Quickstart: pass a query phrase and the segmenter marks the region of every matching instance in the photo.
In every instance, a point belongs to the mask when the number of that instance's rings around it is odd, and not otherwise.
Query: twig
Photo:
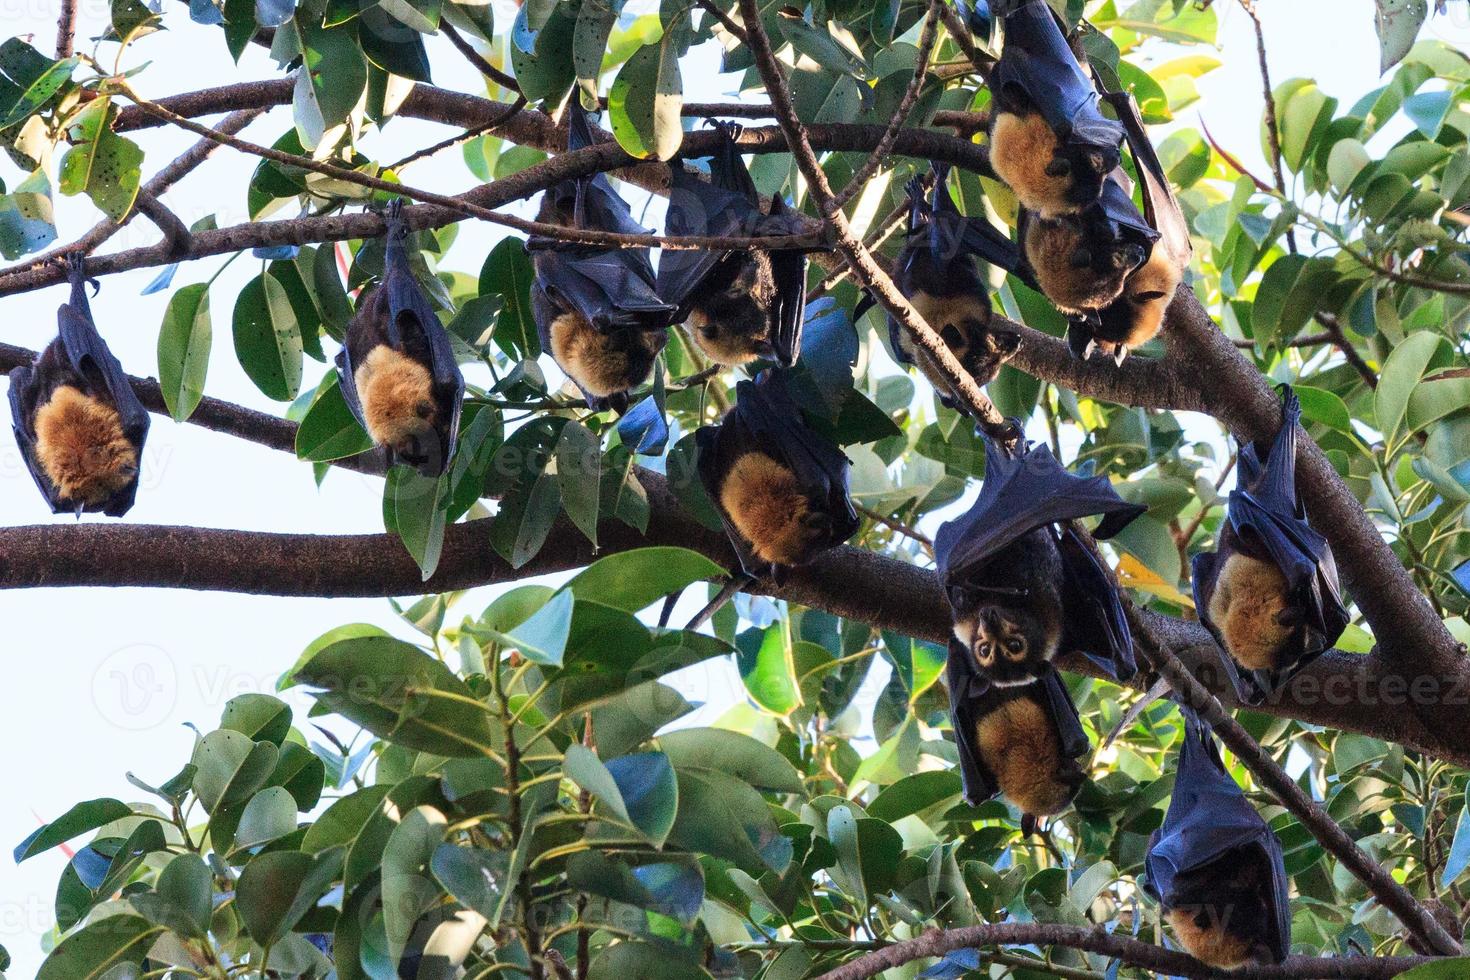
[[[864,240],[864,245],[871,251],[876,251],[901,226],[909,211],[908,201],[904,200],[896,206],[873,226]],[[808,294],[808,302],[824,295],[850,275],[852,269],[845,259],[839,257],[835,268],[822,279]]]
[[[1182,567],[1188,567],[1187,554],[1188,546],[1199,529],[1211,508],[1202,504],[1199,513],[1193,518],[1188,526],[1182,530],[1177,538],[1177,543]],[[1238,458],[1237,454],[1232,453],[1225,468],[1221,472],[1213,484],[1217,495],[1225,482],[1235,467]]]
[[[179,257],[187,254],[191,238],[190,232],[187,226],[149,190],[140,189],[136,197],[135,206],[138,211],[143,214],[162,232],[172,254]]]
[[[61,0],[60,9],[58,17],[55,56],[58,61],[68,58],[73,54],[78,0]]]
[[[1279,966],[1249,966],[1231,971],[1216,970],[1185,954],[1093,927],[1030,923],[1007,922],[928,932],[921,936],[868,953],[822,975],[818,980],[866,980],[888,970],[917,960],[938,957],[953,951],[999,945],[1034,945],[1067,947],[1119,959],[1128,964],[1161,974],[1192,978],[1236,978],[1240,980],[1277,980],[1309,978],[1388,978],[1434,959],[1426,957],[1354,957],[1326,958],[1292,957]]]
[[[724,29],[739,40],[743,44],[748,44],[748,39],[745,29],[740,25],[736,23],[710,0],[696,0],[698,6],[715,17]]]
[[[445,19],[441,19],[439,27],[446,37],[471,64],[484,75],[490,78],[503,88],[520,94],[520,89],[516,79],[493,65],[486,59]]]
[[[882,525],[897,533],[909,538],[922,546],[925,552],[932,558],[933,554],[933,540],[916,529],[882,513],[862,505],[854,504],[855,508],[858,513],[877,523]]]
[[[1378,375],[1362,357],[1344,331],[1339,320],[1334,315],[1318,311],[1313,317],[1326,329],[1326,335],[1342,354],[1346,360],[1357,372],[1370,389],[1376,389],[1378,385]]]
[[[1277,190],[1285,195],[1287,187],[1284,174],[1277,109],[1269,71],[1265,38],[1261,19],[1256,8],[1256,0],[1239,0],[1240,4],[1253,23],[1256,40],[1260,77],[1262,82],[1265,106],[1265,121],[1273,171]],[[1288,228],[1286,236],[1289,249],[1294,255],[1297,251],[1294,232]]]
[[[835,207],[836,198],[791,101],[790,90],[759,17],[756,0],[739,0],[739,7],[747,28],[749,45],[789,148],[834,236],[837,248],[846,258],[858,279],[896,320],[913,335],[917,345],[933,358],[942,374],[965,403],[976,422],[987,434],[1012,442],[1018,435],[943,341],[923,319],[874,260],[870,252],[853,233],[842,211]]]
[[[920,35],[914,73],[880,140],[841,192],[836,195],[833,206],[839,210],[845,207],[857,193],[862,191],[879,167],[886,162],[897,132],[907,120],[922,88],[927,72],[927,67],[937,35],[937,17],[945,0],[929,0],[928,9]]]
[[[981,76],[988,81],[988,74],[994,63],[992,59],[981,51],[975,43],[968,29],[961,20],[957,11],[949,3],[941,3],[940,8],[940,15],[948,32],[957,45]]]
[[[397,171],[416,161],[433,155],[441,151],[490,132],[499,128],[521,112],[528,102],[524,95],[518,95],[515,101],[489,121],[464,132],[412,153],[389,165],[385,169]]]
[[[1218,701],[1156,636],[1130,599],[1124,595],[1124,603],[1130,626],[1151,666],[1166,678],[1176,693],[1211,725],[1217,735],[1255,777],[1348,871],[1358,878],[1391,913],[1427,948],[1447,957],[1461,954],[1460,945],[1422,905],[1378,863],[1366,854],[1336,821],[1300,789],[1298,785],[1224,709]]]

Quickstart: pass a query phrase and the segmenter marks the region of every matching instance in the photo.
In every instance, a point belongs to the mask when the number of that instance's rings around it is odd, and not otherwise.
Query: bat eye
[[[964,350],[966,338],[959,328],[953,324],[946,324],[940,332],[941,337],[952,350],[958,352]]]
[[[1045,172],[1048,176],[1055,177],[1065,177],[1071,174],[1071,167],[1070,162],[1062,158],[1055,158],[1045,167]]]
[[[1133,298],[1135,303],[1144,304],[1155,302],[1163,299],[1166,295],[1165,291],[1151,290],[1135,294]]]
[[[415,407],[415,412],[419,418],[427,420],[432,416],[434,407],[431,401],[425,400],[420,400]]]

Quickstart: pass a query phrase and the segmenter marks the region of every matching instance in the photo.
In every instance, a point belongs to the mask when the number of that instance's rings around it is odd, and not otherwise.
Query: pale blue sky
[[[79,799],[108,795],[138,797],[123,777],[127,769],[154,783],[170,777],[189,756],[193,736],[183,723],[212,728],[226,699],[244,691],[267,691],[310,639],[343,622],[368,621],[396,629],[387,601],[264,598],[178,591],[75,589],[0,593],[0,618],[5,625],[6,682],[0,689],[0,740],[7,793],[0,794],[0,842],[6,850]],[[287,456],[155,416],[145,458],[143,487],[128,521],[325,533],[376,532],[381,528],[380,481],[334,471],[318,491],[308,466]],[[1369,0],[1262,0],[1274,76],[1314,76],[1326,91],[1349,103],[1376,84],[1377,53]],[[1258,136],[1261,101],[1250,23],[1234,3],[1218,0],[1223,67],[1201,81],[1202,101],[1181,114],[1192,125],[1201,115],[1218,140],[1264,174]],[[167,3],[167,32],[140,42],[131,58],[154,63],[134,84],[147,96],[277,74],[272,64],[254,49],[233,69],[218,30],[192,25],[181,4]],[[0,940],[14,956],[13,977],[31,977],[40,960],[39,938],[52,924],[51,902],[64,859],[54,851],[20,866],[0,857]],[[156,374],[155,336],[169,294],[138,295],[154,274],[147,270],[108,277],[93,304],[100,328],[130,373]],[[216,212],[221,226],[244,220],[244,188],[255,162],[224,151],[170,193],[165,200],[186,222]],[[215,338],[208,393],[269,411],[284,409],[260,396],[234,361],[229,322],[235,295],[259,265],[246,256],[225,272],[212,290]],[[22,466],[6,426],[0,428],[0,510],[8,524],[60,522],[47,511]],[[52,337],[62,289],[4,298],[4,341],[39,348]],[[52,45],[56,4],[50,0],[6,0],[3,33],[33,34],[43,51]],[[685,696],[710,703],[703,715],[711,718],[743,697],[732,668],[721,665],[686,679]],[[469,187],[474,180],[453,151],[411,167],[407,180],[442,192]],[[726,98],[738,79],[713,74],[714,58],[700,50],[685,60],[685,90],[691,99]],[[467,224],[444,265],[474,273],[501,230]],[[474,91],[479,81],[447,44],[433,40],[430,49],[437,84]],[[446,136],[444,127],[398,119],[386,130],[390,158]],[[157,130],[142,135],[148,174],[194,141],[190,135]],[[72,240],[99,217],[85,199],[57,199],[61,240]],[[245,135],[269,144],[290,124],[287,110],[278,110],[251,125]],[[106,245],[106,251],[153,243],[157,232],[141,218]],[[104,0],[83,0],[79,39],[97,34],[108,16]],[[1470,38],[1460,4],[1457,21],[1439,19],[1429,29],[1463,47]],[[174,286],[206,280],[223,259],[209,259],[181,269]],[[460,609],[477,612],[493,593],[480,589]],[[0,174],[12,187],[19,174],[0,163]],[[325,369],[308,360],[308,384]]]

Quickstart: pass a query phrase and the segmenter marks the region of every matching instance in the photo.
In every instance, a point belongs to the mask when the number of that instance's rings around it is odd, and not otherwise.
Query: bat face
[[[1073,218],[1039,218],[1028,223],[1023,243],[1025,254],[1041,290],[1060,311],[1074,315],[1083,315],[1103,309],[1119,297],[1129,275],[1145,258],[1144,247],[1119,237],[1108,239]]]
[[[557,316],[550,325],[550,348],[555,360],[580,388],[593,398],[606,399],[621,395],[647,380],[657,357],[668,339],[664,332],[621,329],[604,333],[599,331],[584,317],[572,310]]]
[[[1227,652],[1237,663],[1251,670],[1271,670],[1279,667],[1279,657],[1304,619],[1304,611],[1292,602],[1286,578],[1274,563],[1258,559],[1237,551],[1228,555],[1216,579],[1208,610],[1211,619],[1219,631]]]
[[[970,653],[979,672],[998,686],[1004,687],[1030,683],[1035,680],[1040,667],[1054,658],[1059,649],[1061,633],[1059,616],[1043,618],[1030,609],[998,604],[983,604],[972,609],[957,609],[954,627],[955,636]]]
[[[53,390],[49,399],[36,410],[34,418],[36,455],[47,476],[55,486],[66,506],[95,510],[136,480],[139,470],[138,450],[125,434],[119,414],[112,406],[69,385],[61,385]]]
[[[1040,702],[1028,695],[1008,699],[980,718],[976,726],[975,741],[982,761],[993,774],[1002,795],[1026,814],[1034,817],[1060,813],[1072,802],[1086,777],[1078,763],[1063,752],[1055,723]],[[1028,693],[1039,684],[1027,688]]]
[[[1100,323],[1094,331],[1098,339],[1131,349],[1146,343],[1157,335],[1163,323],[1165,313],[1183,279],[1183,268],[1170,258],[1162,243],[1155,243],[1147,261],[1129,276],[1118,299],[1100,312]]]
[[[990,134],[990,162],[997,175],[1010,187],[1023,207],[1048,218],[1079,211],[1097,200],[1107,174],[1119,163],[1117,148],[1081,145],[1061,140],[1040,113],[1023,107],[1019,112],[996,111]]]
[[[949,592],[956,638],[972,659],[977,672],[996,686],[1007,687],[1029,684],[1046,672],[1061,646],[1063,630],[1062,584],[1063,570],[1060,554],[1048,530],[1036,530],[1019,538],[962,581],[950,583]]]
[[[776,287],[769,256],[760,250],[747,253],[734,253],[723,260],[705,282],[694,299],[687,321],[693,329],[695,342],[710,359],[721,365],[741,365],[772,354],[771,335],[776,296]]]
[[[421,465],[437,452],[436,417],[431,375],[425,366],[387,345],[380,345],[372,349],[355,371],[355,379],[367,430],[376,444],[388,446],[400,458],[411,465]]]
[[[1209,864],[1176,877],[1170,904],[1165,911],[1165,916],[1181,946],[1194,957],[1216,968],[1233,969],[1249,964],[1274,962],[1269,950],[1272,893],[1269,870],[1263,867],[1259,851],[1237,848]]]
[[[726,475],[719,492],[720,506],[760,560],[774,565],[795,566],[807,563],[820,551],[831,534],[832,522],[828,515],[815,507],[792,470],[763,452],[749,452],[739,457]]]

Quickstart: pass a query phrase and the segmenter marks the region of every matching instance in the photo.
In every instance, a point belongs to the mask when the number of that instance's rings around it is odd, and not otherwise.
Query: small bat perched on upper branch
[[[387,207],[383,280],[362,295],[336,362],[341,389],[350,410],[378,446],[386,451],[389,464],[404,461],[428,477],[443,474],[456,445],[464,382],[447,333],[410,267],[406,244],[409,230],[402,216],[402,201],[397,199]]]
[[[688,320],[697,344],[711,360],[723,365],[742,365],[759,358],[772,358],[784,367],[796,363],[804,314],[807,259],[801,249],[755,250],[663,250],[657,277],[658,294],[679,308],[674,320]],[[806,231],[805,222],[778,196],[772,196],[768,212],[761,212],[758,192],[735,144],[741,130],[733,123],[711,122],[721,135],[720,146],[710,157],[710,181],[702,180],[677,160],[671,164],[671,188],[665,228],[669,235],[735,237],[800,235]]]
[[[569,244],[532,236],[526,246],[532,254],[536,277],[530,296],[541,343],[583,393],[592,408],[626,409],[627,391],[646,380],[667,339],[666,330],[676,309],[658,296],[648,248],[614,248]],[[632,234],[650,233],[632,218],[630,208],[601,173],[562,182],[545,192],[537,220],[573,228]],[[570,104],[568,151],[594,145],[590,115],[575,97]]]
[[[1275,964],[1285,959],[1290,945],[1289,889],[1280,842],[1224,767],[1210,729],[1190,708],[1180,705],[1185,731],[1175,771],[1173,796],[1161,827],[1152,833],[1145,861],[1145,890],[1159,902],[1178,942],[1191,955],[1216,968],[1231,969],[1251,964]]]
[[[1193,588],[1199,617],[1221,645],[1225,665],[1243,702],[1255,704],[1285,683],[1301,667],[1335,642],[1350,620],[1340,598],[1335,561],[1326,539],[1309,525],[1295,485],[1296,431],[1301,413],[1300,403],[1291,388],[1283,385],[1283,422],[1273,441],[1243,445],[1238,455],[1236,489],[1231,492],[1220,532],[1218,552],[1197,554],[1192,565]]]
[[[995,254],[984,219],[970,219],[960,213],[945,183],[947,165],[933,165],[933,188],[926,203],[922,181],[915,177],[907,187],[910,203],[908,238],[896,261],[895,283],[933,330],[937,332],[977,384],[989,384],[1020,346],[1020,336],[1012,330],[992,328],[992,309],[986,285],[975,262],[975,255],[990,258]],[[896,318],[888,317],[890,344],[899,362],[916,365],[935,387],[945,405],[952,407],[962,403],[929,353],[918,346]]]
[[[71,288],[69,300],[58,309],[59,332],[31,366],[16,367],[10,374],[9,397],[15,436],[28,469],[54,513],[102,512],[109,516],[122,516],[133,506],[138,486],[142,453],[150,420],[124,372],[97,330],[87,301],[84,258],[76,253],[65,260]]]
[[[1118,532],[1146,508],[1121,500],[1105,477],[1081,477],[1065,471],[1046,446],[1036,446],[1014,458],[987,439],[985,478],[978,498],[966,514],[941,526],[935,537],[936,563],[954,613],[954,638],[978,672],[999,687],[1026,684],[1045,673],[1060,650],[1081,650],[1117,679],[1127,680],[1136,670],[1130,634],[1114,580],[1068,522],[1085,516],[1105,515],[1095,534],[1103,539]]]
[[[1069,47],[1054,13],[1043,0],[1026,0],[1004,16],[1004,47],[989,79],[993,102],[990,136],[990,162],[997,175],[1011,188],[1024,208],[1047,218],[1078,212],[1098,199],[1106,176],[1119,164],[1123,127],[1100,113],[1098,92]]]
[[[783,369],[765,371],[754,381],[741,381],[736,388],[737,402],[719,425],[702,427],[697,434],[699,476],[717,508],[746,573],[758,577],[770,574],[779,581],[786,568],[805,564],[820,552],[842,543],[859,529],[859,522],[848,492],[848,460],[839,449],[808,426],[788,390]]]

